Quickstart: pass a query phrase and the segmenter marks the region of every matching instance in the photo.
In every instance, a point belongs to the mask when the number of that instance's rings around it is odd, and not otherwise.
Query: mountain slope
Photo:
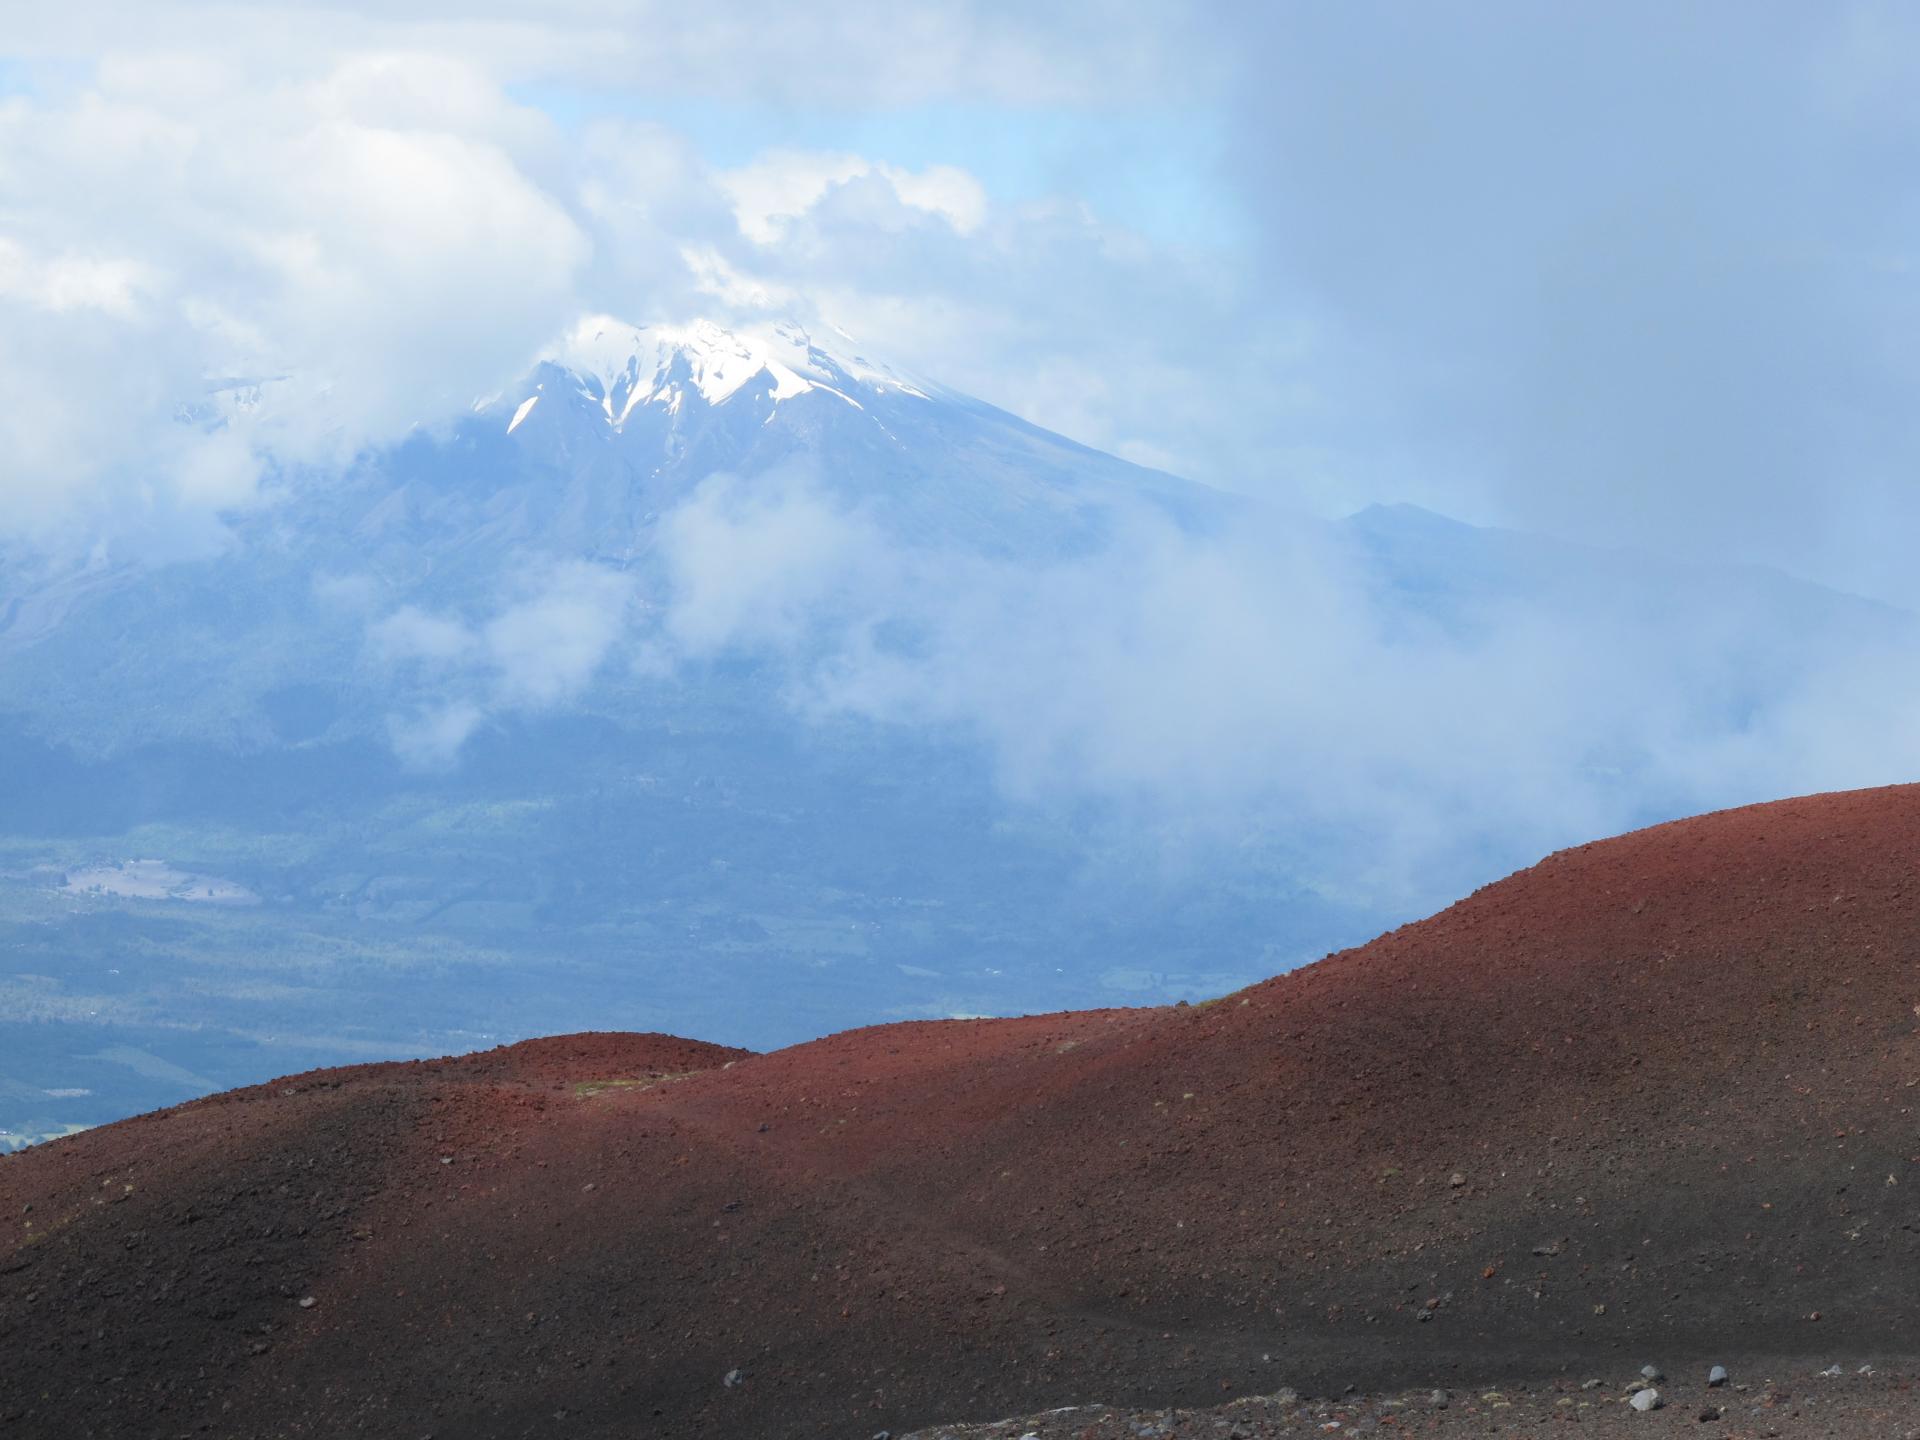
[[[48,1394],[85,1397],[86,1434],[144,1434],[157,1404],[178,1427],[257,1435],[412,1429],[518,1436],[562,1413],[574,1434],[848,1434],[1081,1401],[1191,1401],[1232,1391],[1528,1374],[1658,1353],[1666,1363],[1849,1349],[1912,1356],[1916,1348],[1914,1086],[1920,1067],[1914,979],[1920,960],[1920,786],[1726,811],[1570,850],[1371,944],[1201,1006],[871,1028],[651,1084],[606,1084],[720,1058],[658,1059],[602,1040],[578,1067],[553,1050],[499,1052],[434,1066],[319,1073],[80,1136],[0,1162],[0,1213],[27,1218],[0,1241],[0,1339],[13,1357],[0,1396],[24,1434],[52,1433]],[[261,1261],[204,1270],[205,1254]]]

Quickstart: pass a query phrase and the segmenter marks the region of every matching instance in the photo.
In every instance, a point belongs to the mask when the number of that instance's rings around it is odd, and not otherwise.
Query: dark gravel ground
[[[1650,1412],[1635,1411],[1629,1400],[1650,1383],[1637,1377],[1554,1381],[1442,1390],[1427,1388],[1325,1399],[1304,1398],[1287,1389],[1199,1408],[1123,1410],[1097,1405],[1058,1408],[991,1424],[938,1426],[916,1431],[897,1440],[1264,1440],[1268,1437],[1373,1434],[1385,1440],[1400,1434],[1437,1437],[1602,1435],[1719,1437],[1723,1440],[1758,1440],[1762,1437],[1832,1437],[1836,1440],[1911,1440],[1920,1436],[1920,1394],[1912,1373],[1845,1366],[1839,1378],[1808,1361],[1790,1367],[1774,1364],[1718,1388],[1707,1386],[1705,1368],[1682,1379],[1663,1379],[1655,1385],[1661,1404]]]
[[[659,1036],[571,1036],[443,1062],[322,1071],[146,1116],[0,1160],[0,1437],[850,1436],[1083,1403],[1205,1406],[1290,1385],[1308,1396],[1452,1391],[1446,1411],[1376,1404],[1347,1419],[1296,1408],[1277,1424],[1484,1429],[1618,1423],[1806,1435],[1859,1398],[1862,1433],[1897,1434],[1920,1336],[1920,792],[1905,786],[1725,812],[1561,853],[1419,924],[1207,1005],[872,1028],[759,1057]],[[1626,1378],[1650,1358],[1683,1376],[1718,1360],[1737,1370],[1726,1419],[1703,1422],[1684,1384],[1650,1417],[1546,1381]],[[1871,1359],[1883,1374],[1815,1385],[1811,1370]]]

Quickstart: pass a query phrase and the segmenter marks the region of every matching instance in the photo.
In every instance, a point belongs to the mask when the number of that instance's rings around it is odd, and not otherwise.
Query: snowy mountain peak
[[[583,393],[598,404],[615,427],[623,426],[638,406],[657,405],[673,413],[695,395],[708,407],[718,407],[758,379],[774,404],[818,389],[860,409],[862,392],[906,394],[926,398],[928,390],[887,365],[860,356],[836,353],[818,344],[794,321],[731,330],[704,319],[688,325],[635,325],[608,315],[584,317],[542,358],[577,378]],[[510,431],[527,418],[539,396],[531,394],[521,401],[509,426]]]

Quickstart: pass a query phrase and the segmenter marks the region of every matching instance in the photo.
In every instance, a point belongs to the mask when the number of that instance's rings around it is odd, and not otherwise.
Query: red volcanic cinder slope
[[[1203,1006],[875,1027],[758,1057],[661,1037],[576,1036],[441,1062],[321,1072],[108,1127],[0,1162],[0,1418],[15,1435],[853,1435],[1082,1401],[1185,1402],[1290,1383],[1306,1389],[1536,1373],[1633,1354],[1681,1358],[1920,1348],[1920,787],[1895,787],[1723,812],[1571,850],[1363,947]]]

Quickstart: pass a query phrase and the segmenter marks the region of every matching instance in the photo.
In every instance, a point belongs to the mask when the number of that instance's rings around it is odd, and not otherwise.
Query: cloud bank
[[[1225,29],[1247,58],[1234,83],[1231,169],[1261,232],[1260,249],[1328,339],[1314,366],[1328,427],[1344,432],[1342,489],[1369,498],[1405,498],[1540,530],[1706,558],[1735,556],[1913,603],[1912,568],[1887,537],[1920,521],[1910,484],[1920,440],[1910,396],[1920,379],[1920,276],[1913,229],[1920,105],[1920,25],[1909,6],[1855,3],[1818,7],[1627,3],[1585,8],[1496,3],[1360,4],[1257,6]]]
[[[389,716],[389,737],[400,760],[420,770],[452,768],[469,738],[492,716],[548,710],[579,698],[628,628],[636,591],[631,576],[584,561],[573,560],[529,567],[511,588],[519,591],[494,613],[477,621],[405,605],[385,615],[367,628],[367,657],[378,671],[420,699],[413,709]]]
[[[793,704],[800,715],[840,714],[971,736],[987,750],[1009,793],[1024,801],[1113,806],[1188,854],[1319,836],[1332,843],[1309,869],[1323,885],[1396,907],[1436,902],[1559,845],[1698,810],[1820,789],[1907,779],[1920,764],[1920,697],[1911,620],[1843,605],[1822,615],[1801,590],[1767,579],[1646,569],[1627,557],[1545,556],[1591,571],[1562,586],[1540,586],[1519,572],[1459,600],[1393,586],[1398,561],[1355,546],[1352,535],[1275,519],[1225,538],[1196,538],[1141,518],[1104,554],[1035,571],[946,554],[878,549],[858,516],[814,526],[787,566],[770,571],[768,553],[790,533],[768,508],[733,509],[711,494],[690,502],[704,543],[675,551],[676,583],[666,623],[694,655],[737,647],[790,665]],[[757,556],[753,594],[780,593],[776,607],[739,596],[733,556]],[[791,616],[802,611],[836,618],[798,641]],[[728,628],[679,624],[687,610],[734,617]]]
[[[791,724],[867,723],[915,737],[945,737],[982,755],[1011,805],[1115,819],[1152,867],[1201,868],[1267,857],[1338,900],[1412,914],[1563,845],[1693,811],[1814,790],[1903,780],[1920,768],[1920,694],[1913,618],[1763,572],[1694,568],[1387,512],[1344,526],[1255,511],[1225,535],[1192,535],[1147,512],[1121,516],[1101,551],[1039,565],[902,539],[795,471],[750,479],[717,475],[661,519],[657,551],[643,571],[621,574],[580,565],[546,578],[493,615],[462,622],[401,609],[371,630],[374,650],[429,682],[421,709],[395,718],[395,746],[413,764],[446,766],[484,720],[548,708],[637,674],[704,684],[714,662],[746,663],[777,676]]]

